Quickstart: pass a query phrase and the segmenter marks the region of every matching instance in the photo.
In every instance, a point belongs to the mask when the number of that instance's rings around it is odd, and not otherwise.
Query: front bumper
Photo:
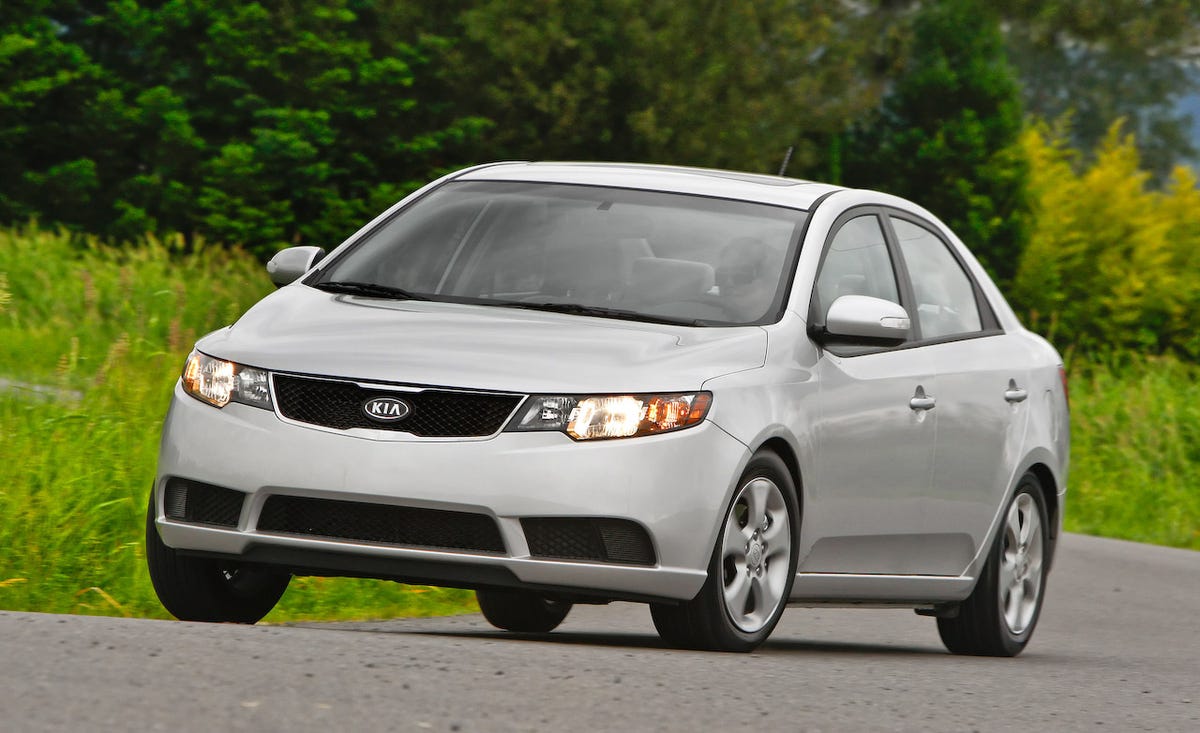
[[[299,572],[359,575],[465,587],[524,586],[616,598],[688,599],[702,587],[721,518],[750,451],[710,421],[684,431],[649,437],[581,443],[558,433],[506,433],[480,440],[420,439],[394,433],[379,436],[342,434],[283,421],[272,412],[235,403],[218,410],[189,397],[177,386],[164,427],[156,484],[156,525],[165,545],[181,550],[286,566]],[[277,495],[362,502],[483,514],[495,519],[506,549],[503,553],[483,553],[337,540],[258,531],[258,519],[268,498]],[[533,558],[520,520],[540,517],[618,518],[638,522],[649,534],[657,558],[654,566]],[[168,519],[164,510],[164,489],[171,477],[201,482],[247,493],[236,527],[216,527]]]

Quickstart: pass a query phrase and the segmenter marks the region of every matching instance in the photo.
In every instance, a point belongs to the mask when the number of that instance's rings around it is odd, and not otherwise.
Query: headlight
[[[562,431],[576,440],[631,437],[656,434],[691,427],[702,422],[713,400],[710,392],[659,394],[574,396],[560,395],[532,395],[508,427],[509,431]]]
[[[273,409],[270,392],[268,372],[215,358],[193,351],[188,358],[181,376],[182,387],[188,394],[202,401],[220,408],[232,401],[266,409]]]

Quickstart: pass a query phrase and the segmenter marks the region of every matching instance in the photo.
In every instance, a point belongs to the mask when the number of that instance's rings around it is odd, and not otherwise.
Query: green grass
[[[0,231],[0,379],[53,387],[48,393],[17,389],[0,390],[0,609],[165,617],[146,574],[142,538],[146,503],[155,468],[161,422],[182,363],[196,336],[229,323],[272,288],[261,265],[243,252],[203,247],[185,254],[177,243],[150,241],[117,250],[91,243],[73,244],[65,235],[33,231]],[[267,621],[372,618],[461,612],[474,609],[472,593],[348,579],[298,578]]]
[[[1074,359],[1070,377],[1072,420],[1072,456],[1065,519],[1066,528],[1071,531],[1200,550],[1200,368],[1171,359],[1127,358],[1100,363],[1084,364]]]
[[[145,571],[142,538],[145,505],[155,466],[161,420],[184,357],[198,335],[227,324],[272,288],[261,265],[244,253],[206,246],[185,253],[177,243],[150,241],[114,250],[94,243],[74,244],[64,235],[34,230],[0,232],[0,379],[49,386],[51,391],[0,390],[0,609],[163,617]],[[1092,365],[1075,358],[1071,367],[1073,454],[1065,526],[1074,531],[1200,549],[1200,368],[1171,360],[1131,358]],[[347,579],[297,578],[268,621],[376,618],[474,611],[473,596],[467,592]]]

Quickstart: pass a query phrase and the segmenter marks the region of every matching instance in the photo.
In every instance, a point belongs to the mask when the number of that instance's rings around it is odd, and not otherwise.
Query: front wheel
[[[747,652],[753,650],[769,636],[782,614],[791,589],[796,567],[799,514],[795,488],[789,471],[781,459],[772,452],[761,452],[753,456],[739,480],[738,488],[727,511],[710,563],[707,581],[694,599],[677,605],[651,603],[651,612],[656,629],[664,640],[678,646],[719,651]]]
[[[291,574],[243,564],[181,554],[163,543],[155,525],[154,495],[152,490],[146,520],[146,556],[150,577],[155,591],[166,610],[180,620],[210,622],[256,623],[272,610],[288,586]]]
[[[1037,478],[1031,474],[1025,474],[1006,510],[1003,521],[981,575],[971,595],[961,605],[956,617],[938,618],[938,631],[945,645],[952,653],[983,656],[1015,656],[1022,651],[1030,639],[1040,615],[1046,581],[1048,548],[1048,521],[1044,498]]]

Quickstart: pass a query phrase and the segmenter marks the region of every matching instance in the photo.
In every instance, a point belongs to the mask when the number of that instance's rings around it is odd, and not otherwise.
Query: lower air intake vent
[[[286,496],[272,496],[267,499],[257,525],[259,531],[341,540],[423,548],[447,549],[504,554],[505,548],[496,523],[490,516],[480,514],[359,502]]]
[[[178,521],[229,527],[237,527],[245,494],[241,492],[221,487],[178,478],[170,478],[167,483],[164,498],[164,508],[166,516],[170,519]]]
[[[532,556],[541,558],[581,560],[638,565],[654,565],[657,559],[647,531],[635,522],[619,519],[535,518],[524,518],[521,522]]]

